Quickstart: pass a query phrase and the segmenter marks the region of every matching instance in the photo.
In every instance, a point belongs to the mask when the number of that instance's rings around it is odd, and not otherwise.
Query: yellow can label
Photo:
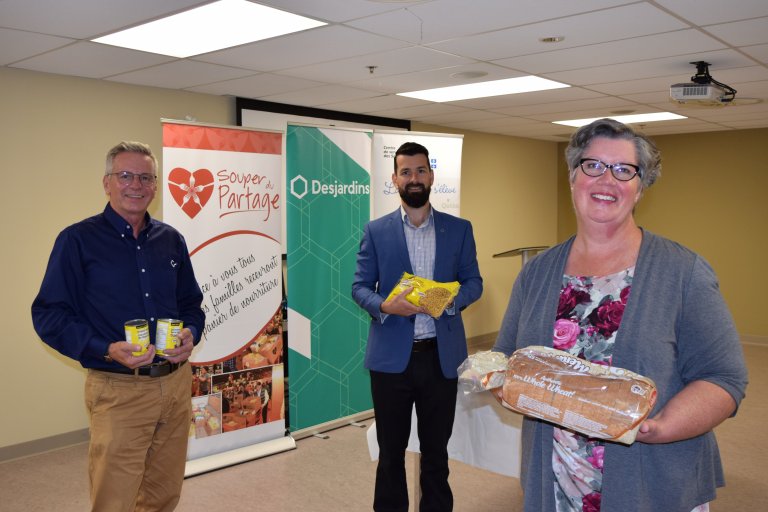
[[[141,345],[141,349],[138,351],[131,352],[135,356],[146,354],[150,341],[148,322],[143,319],[135,319],[125,322],[125,331],[126,341],[131,343]]]
[[[165,356],[165,350],[175,348],[178,343],[178,335],[183,326],[183,322],[181,320],[171,319],[158,319],[157,324],[155,344],[157,355]]]

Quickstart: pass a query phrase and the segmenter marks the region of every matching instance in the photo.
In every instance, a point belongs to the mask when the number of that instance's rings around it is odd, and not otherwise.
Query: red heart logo
[[[191,173],[184,168],[176,167],[168,174],[168,187],[171,194],[175,201],[190,218],[194,218],[206,204],[212,195],[213,189],[214,178],[211,172],[207,169],[199,169]]]

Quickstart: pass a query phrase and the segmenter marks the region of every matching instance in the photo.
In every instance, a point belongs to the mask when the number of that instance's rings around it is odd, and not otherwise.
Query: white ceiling
[[[689,119],[646,124],[644,132],[654,135],[768,127],[768,0],[415,0],[264,0],[259,3],[325,21],[327,26],[189,58],[180,59],[92,43],[90,39],[210,2],[195,0],[0,0],[0,66],[219,95],[228,95],[347,112],[404,119],[453,128],[557,141],[565,140],[572,130],[550,121],[671,110]],[[570,84],[572,88],[436,104],[398,96],[394,93],[532,74]],[[688,81],[697,70],[690,61],[709,61],[712,77],[738,90],[735,103],[721,107],[679,105],[669,101],[669,85]],[[482,71],[488,74],[482,78],[466,79],[457,74]],[[565,37],[561,43],[547,44],[538,39],[551,36]]]

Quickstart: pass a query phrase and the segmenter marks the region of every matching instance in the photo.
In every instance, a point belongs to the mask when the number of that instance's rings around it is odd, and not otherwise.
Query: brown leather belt
[[[183,366],[187,362],[173,363],[164,361],[132,369],[126,367],[114,368],[100,368],[97,370],[113,373],[154,377],[160,377],[168,375],[174,372]]]

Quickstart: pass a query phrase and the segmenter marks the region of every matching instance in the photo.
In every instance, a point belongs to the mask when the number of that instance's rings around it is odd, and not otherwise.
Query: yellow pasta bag
[[[436,318],[440,317],[445,309],[454,299],[458,293],[461,284],[457,281],[444,283],[427,279],[404,272],[400,279],[388,296],[386,300],[389,300],[401,293],[408,288],[414,288],[405,297],[409,302],[417,306],[423,307],[432,317]]]

